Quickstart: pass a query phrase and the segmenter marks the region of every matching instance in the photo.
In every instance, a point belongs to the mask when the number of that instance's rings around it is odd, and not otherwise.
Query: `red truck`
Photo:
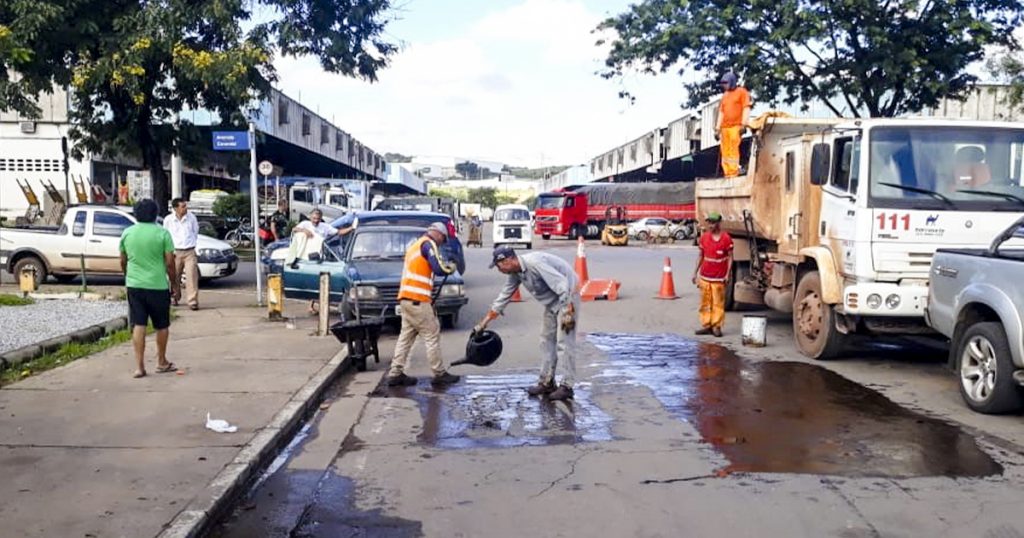
[[[693,223],[695,218],[694,182],[674,182],[670,183],[621,183],[593,184],[545,193],[538,196],[535,212],[535,233],[548,240],[551,236],[564,236],[574,240],[579,237],[594,238],[599,237],[605,224],[606,210],[610,207],[620,206],[625,208],[628,220],[636,220],[648,217],[659,217],[684,223]]]

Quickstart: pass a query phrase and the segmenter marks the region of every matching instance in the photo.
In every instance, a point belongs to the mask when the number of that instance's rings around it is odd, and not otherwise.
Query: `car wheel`
[[[542,234],[542,239],[547,240],[548,240],[551,238],[551,234]]]
[[[809,271],[800,279],[794,300],[793,318],[793,327],[797,346],[801,353],[813,359],[824,360],[836,357],[843,348],[845,339],[843,334],[838,331],[835,324],[835,314],[833,306],[823,302],[820,277],[818,271]]]
[[[35,289],[37,290],[40,285],[45,282],[48,275],[45,265],[42,260],[35,256],[27,256],[18,260],[13,267],[13,273],[16,280],[20,280],[20,276],[23,270],[27,268],[31,268],[35,271],[36,275]]]
[[[681,229],[679,230],[678,230],[674,233],[673,238],[676,241],[682,241],[686,239],[687,237],[685,230]]]
[[[650,236],[648,232],[646,231],[639,231],[636,235],[636,239],[640,241],[646,242],[649,238]]]
[[[459,312],[454,313],[442,316],[441,320],[442,328],[447,329],[455,329],[459,319]]]
[[[1017,386],[1012,376],[1014,369],[1010,354],[1010,349],[1004,329],[1000,322],[982,322],[970,326],[959,340],[958,351],[958,370],[960,377],[960,392],[968,407],[975,411],[988,414],[999,414],[1020,410],[1024,404],[1021,389]]]

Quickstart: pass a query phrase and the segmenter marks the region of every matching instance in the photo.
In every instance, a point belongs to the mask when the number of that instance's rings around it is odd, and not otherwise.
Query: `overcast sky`
[[[577,164],[681,116],[684,97],[680,76],[671,73],[656,77],[634,75],[623,81],[607,81],[596,75],[605,52],[594,45],[597,35],[590,33],[604,17],[627,10],[628,0],[395,0],[394,21],[388,25],[388,37],[403,47],[374,85],[322,72],[315,60],[278,59],[279,87],[377,151],[419,155],[449,155],[501,161],[515,165]],[[638,97],[632,106],[616,95],[624,85]]]

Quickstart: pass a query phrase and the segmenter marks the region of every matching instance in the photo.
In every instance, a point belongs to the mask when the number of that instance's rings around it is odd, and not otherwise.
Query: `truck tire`
[[[999,322],[980,322],[969,326],[957,343],[957,370],[960,380],[960,393],[968,407],[977,412],[988,414],[999,414],[1017,411],[1024,407],[1024,395],[1021,388],[1017,386],[1012,376],[1014,369],[1008,342],[1003,325]]]
[[[37,290],[40,284],[46,281],[48,274],[45,263],[41,259],[34,255],[28,255],[19,259],[15,264],[13,268],[14,280],[19,281],[22,270],[28,267],[34,268],[36,275],[36,284],[35,289]]]
[[[834,359],[842,351],[846,340],[845,336],[836,328],[834,307],[822,301],[821,280],[817,270],[805,273],[800,279],[794,299],[793,320],[794,337],[801,353],[810,358],[820,360]]]
[[[578,225],[572,225],[569,230],[568,239],[573,240],[577,240],[580,235],[580,233]]]
[[[548,240],[551,238],[551,234],[542,234],[541,236],[543,240]]]
[[[729,279],[726,283],[725,296],[725,307],[727,311],[734,311],[741,310],[743,303],[737,303],[734,298],[734,294],[736,283],[742,281],[748,276],[750,271],[749,266],[749,262],[734,262],[729,275]]]

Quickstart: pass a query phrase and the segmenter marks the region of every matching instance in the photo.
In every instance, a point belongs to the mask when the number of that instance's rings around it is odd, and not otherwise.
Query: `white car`
[[[198,260],[198,267],[201,280],[210,280],[232,275],[238,270],[239,258],[231,246],[226,242],[200,234],[197,241],[196,251]]]
[[[495,247],[501,244],[532,249],[532,220],[530,212],[527,206],[517,204],[499,205],[495,210],[493,217],[492,240]]]
[[[667,226],[672,224],[668,219],[653,217],[646,217],[633,222],[628,225],[628,232],[629,236],[641,241],[645,241],[652,236],[656,236]]]

